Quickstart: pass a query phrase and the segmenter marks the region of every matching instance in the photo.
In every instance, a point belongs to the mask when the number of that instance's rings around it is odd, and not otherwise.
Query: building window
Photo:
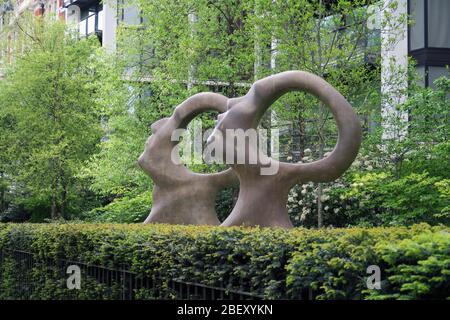
[[[420,49],[425,47],[425,15],[424,17],[425,5],[424,0],[411,0],[409,9],[410,13],[410,16],[413,21],[410,27],[410,50]]]
[[[88,36],[95,33],[99,34],[103,29],[104,20],[103,13],[103,9],[102,5],[95,4],[87,8],[81,9],[80,15],[79,30],[81,36]]]
[[[98,12],[98,22],[97,26],[98,30],[103,31],[104,29],[105,22],[104,11],[102,10]]]
[[[419,74],[424,80],[424,86],[429,87],[434,87],[433,82],[441,76],[448,76],[448,70],[446,69],[450,64],[450,0],[408,0],[408,11],[413,22],[409,27],[409,53],[417,62],[417,70]]]
[[[128,6],[124,5],[122,8],[122,22],[128,25],[138,25],[142,23],[142,20],[139,7],[133,6]]]
[[[432,0],[428,2],[428,46],[438,48],[450,48],[450,0]]]
[[[86,29],[86,24],[87,20],[81,20],[79,23],[79,32],[81,36],[86,36],[87,28]]]

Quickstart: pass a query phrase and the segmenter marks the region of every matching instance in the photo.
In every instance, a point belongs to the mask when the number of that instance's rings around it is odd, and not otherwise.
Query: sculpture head
[[[180,162],[177,146],[181,132],[175,129],[184,129],[197,114],[208,110],[223,112],[226,108],[227,98],[216,93],[202,93],[193,96],[177,106],[171,117],[159,120],[152,124],[151,128],[152,134],[147,140],[144,151],[139,158],[138,163],[154,182],[153,193],[153,203],[151,211],[144,223],[160,223],[206,225],[216,225],[220,224],[215,211],[215,201],[218,190],[238,184],[237,177],[231,169],[216,173],[208,174],[203,174],[192,172]]]
[[[221,95],[213,93],[201,93],[191,97],[176,107],[172,116],[158,120],[151,125],[151,135],[147,140],[144,151],[138,159],[139,166],[154,180],[163,181],[177,179],[190,172],[185,166],[178,161],[180,159],[173,159],[175,153],[173,151],[176,146],[180,141],[172,138],[176,129],[185,129],[191,120],[200,113],[207,111],[216,111],[223,112],[226,108],[227,98]]]
[[[172,117],[168,118],[163,118],[155,122],[151,126],[151,133],[145,144],[145,149],[138,159],[138,164],[148,175],[154,179],[157,179],[161,177],[162,170],[166,169],[170,170],[174,165],[170,159],[170,151],[173,145],[171,141],[172,132],[177,128],[177,125]]]
[[[246,155],[257,152],[257,133],[256,129],[260,120],[258,106],[252,98],[253,93],[251,89],[245,96],[241,97],[228,99],[226,111],[218,115],[217,119],[217,123],[207,142],[210,146],[213,142],[221,146],[223,158],[221,160],[227,164],[233,165],[235,163],[229,163],[226,158],[226,150],[232,150],[236,158],[240,152]],[[247,157],[244,164],[250,164]]]
[[[227,111],[219,115],[217,125],[207,142],[211,143],[218,138],[223,139],[224,161],[227,157],[226,152],[233,146],[235,152],[244,148],[246,153],[254,153],[258,155],[258,165],[268,160],[260,161],[259,159],[264,157],[257,146],[247,145],[243,147],[237,145],[237,140],[230,139],[227,130],[241,129],[245,131],[256,129],[267,109],[281,96],[291,91],[302,91],[313,94],[330,109],[337,123],[339,138],[335,148],[329,157],[317,161],[309,164],[294,164],[299,168],[296,173],[302,181],[330,181],[341,175],[350,165],[358,152],[361,140],[361,130],[358,118],[349,104],[341,94],[321,78],[307,72],[297,71],[288,71],[264,78],[255,82],[245,96],[229,99],[227,105]],[[292,172],[291,168],[293,164],[280,164],[284,168],[289,168],[288,172]],[[249,171],[247,162],[240,167],[246,166],[245,171]],[[239,163],[226,163],[234,166],[239,167]],[[270,161],[276,161],[266,157]],[[246,160],[251,157],[246,156]]]

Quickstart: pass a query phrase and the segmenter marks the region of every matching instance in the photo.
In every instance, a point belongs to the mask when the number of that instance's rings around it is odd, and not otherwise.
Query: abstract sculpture
[[[222,137],[225,151],[227,144],[234,144],[234,141],[227,141],[226,131],[230,129],[256,129],[265,112],[279,97],[290,91],[303,91],[313,94],[330,109],[337,124],[338,132],[338,140],[334,149],[328,157],[308,164],[276,163],[279,171],[273,175],[261,175],[261,170],[267,162],[273,165],[276,160],[268,158],[250,145],[245,145],[245,151],[247,155],[243,164],[236,163],[230,164],[239,177],[240,189],[238,200],[232,212],[221,226],[234,226],[239,225],[276,227],[291,228],[292,224],[289,218],[286,206],[289,190],[296,184],[310,181],[317,182],[326,182],[334,180],[344,173],[356,157],[361,141],[361,129],[359,121],[351,106],[341,94],[325,81],[319,77],[309,73],[300,71],[289,71],[267,77],[254,83],[251,88],[245,96],[228,100],[227,111],[219,116],[217,125],[209,140]],[[258,162],[254,164],[249,163],[252,153],[256,153]],[[239,146],[234,145],[235,152]]]
[[[153,134],[147,142],[145,150],[139,159],[139,164],[155,182],[152,210],[145,223],[157,222],[187,224],[219,224],[214,208],[214,201],[218,190],[237,183],[238,177],[240,185],[239,197],[234,209],[221,226],[234,226],[238,225],[288,228],[293,227],[287,212],[286,204],[289,191],[295,184],[309,182],[325,182],[337,179],[351,164],[357,155],[361,141],[361,129],[359,121],[350,105],[342,95],[324,80],[310,73],[299,71],[288,71],[262,79],[254,83],[246,95],[242,97],[229,99],[219,94],[205,93],[195,95],[178,106],[172,116],[158,121],[151,126]],[[229,131],[255,131],[265,112],[276,100],[289,91],[303,91],[313,94],[330,109],[337,124],[338,132],[338,141],[330,155],[323,159],[307,164],[282,163],[270,158],[261,152],[258,143],[254,144],[244,139],[243,145],[237,145],[236,138],[227,136]],[[232,168],[220,173],[205,175],[193,173],[181,165],[174,164],[170,159],[171,152],[176,144],[169,139],[175,129],[185,127],[197,113],[211,109],[220,111],[217,125],[208,140],[208,144],[218,143],[222,145],[224,152],[222,156]],[[276,172],[269,174],[261,174],[268,166],[277,168]],[[245,153],[244,161],[238,161],[236,154],[243,149]],[[230,147],[234,153],[230,156]]]
[[[171,118],[164,118],[151,125],[152,134],[146,142],[145,150],[139,158],[138,163],[141,167],[154,181],[153,198],[153,203],[151,211],[144,223],[192,224],[197,225],[220,225],[215,210],[215,199],[218,191],[228,186],[237,185],[238,181],[231,169],[212,174],[201,174],[190,171],[182,164],[175,164],[171,158],[172,151],[178,143],[170,140],[175,129],[185,128],[196,115],[202,112],[212,110],[223,112],[226,108],[227,98],[219,94],[213,93],[201,93],[193,96],[177,106]]]

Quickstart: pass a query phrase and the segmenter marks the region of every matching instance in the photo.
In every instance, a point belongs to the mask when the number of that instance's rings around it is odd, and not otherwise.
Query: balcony
[[[89,36],[93,34],[96,34],[99,38],[100,41],[102,41],[102,34],[104,27],[104,20],[103,11],[99,11],[99,12],[94,13],[87,17],[86,19],[82,20],[78,23],[78,27],[80,36],[84,37]]]
[[[100,3],[100,0],[64,0],[63,3],[66,8],[70,6],[71,5],[76,5],[82,8],[90,6],[94,4],[96,4]]]

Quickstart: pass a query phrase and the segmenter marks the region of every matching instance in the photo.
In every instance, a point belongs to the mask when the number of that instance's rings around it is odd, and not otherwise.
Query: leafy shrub
[[[386,299],[395,299],[400,292],[398,287],[393,287],[390,282],[398,276],[403,276],[403,269],[397,269],[396,262],[387,258],[377,246],[380,242],[392,247],[406,239],[415,239],[415,235],[432,234],[442,234],[448,236],[444,231],[424,225],[417,225],[410,228],[381,228],[365,229],[359,228],[343,230],[335,232],[326,232],[317,240],[301,247],[293,254],[293,258],[288,266],[287,286],[289,295],[295,296],[305,287],[310,287],[318,293],[315,299],[352,299],[371,298],[378,294],[373,291],[367,289],[366,280],[368,276],[366,272],[368,266],[377,264],[381,269],[382,290],[390,293],[379,297]],[[439,252],[432,249],[425,254],[432,259],[448,259],[449,251],[446,257]],[[441,270],[439,285],[444,286],[450,278],[447,265],[447,270]],[[433,272],[428,275],[424,272],[424,277],[420,279],[424,284],[428,281],[427,276],[433,277]],[[409,296],[412,300],[426,297],[418,294]],[[442,247],[444,243],[436,243],[436,247]],[[418,262],[414,258],[410,260],[412,264]],[[415,244],[414,240],[410,243]],[[439,292],[438,296],[442,298]]]
[[[394,244],[384,241],[376,245],[375,251],[388,266],[390,275],[381,290],[373,290],[367,291],[369,299],[413,299],[418,297],[426,299],[448,299],[450,288],[450,237],[448,230],[435,233],[425,233],[416,235],[410,239],[405,239]],[[429,252],[433,252],[432,256]]]
[[[239,191],[238,187],[229,187],[219,191],[217,195],[215,203],[215,207],[219,221],[224,221],[228,216],[231,212],[237,199],[237,194],[238,196]]]
[[[122,197],[116,199],[110,203],[103,207],[94,209],[86,214],[86,220],[90,221],[99,222],[135,223],[144,221],[150,212],[152,201],[152,197],[151,192],[144,192],[136,196],[130,195],[125,195]]]
[[[30,213],[26,210],[24,206],[19,204],[12,203],[8,205],[8,206],[4,211],[0,211],[0,222],[20,222],[25,221],[30,218]]]
[[[449,207],[450,197],[445,192],[445,181],[437,177],[431,177],[425,172],[420,174],[412,173],[399,179],[393,179],[391,175],[383,173],[372,173],[356,176],[350,190],[346,195],[347,198],[351,198],[358,203],[358,211],[360,220],[369,219],[379,225],[410,225],[419,222],[425,222],[433,224],[442,223],[448,223],[450,216],[448,210],[444,208]]]
[[[450,187],[449,180],[436,176],[431,176],[426,172],[420,173],[411,173],[399,178],[395,177],[390,173],[382,171],[368,171],[361,173],[351,173],[340,179],[324,186],[322,198],[324,221],[325,225],[341,227],[352,226],[405,226],[424,222],[435,225],[440,223],[448,225],[450,221]],[[289,215],[296,226],[315,226],[317,222],[317,186],[312,183],[294,187],[289,196],[288,203]]]
[[[355,181],[356,171],[361,175],[370,174],[377,170],[381,170],[382,166],[377,160],[371,159],[367,156],[359,156],[353,163],[350,170],[340,178],[330,183],[323,183],[323,186],[321,199],[323,211],[322,213],[323,217],[324,225],[337,227],[358,226],[369,226],[380,225],[380,223],[373,219],[373,212],[364,211],[364,213],[360,213],[359,203],[359,199],[347,196]],[[288,198],[288,211],[295,226],[300,226],[313,227],[317,226],[317,205],[318,201],[317,190],[318,185],[311,182],[295,186],[291,191]],[[314,159],[310,157],[304,157],[302,161],[310,162]]]
[[[66,290],[65,285],[66,274],[48,267],[57,265],[62,259],[114,269],[129,269],[140,277],[163,279],[158,290],[140,289],[135,292],[137,298],[160,298],[170,294],[170,288],[162,285],[171,279],[246,291],[272,299],[279,298],[296,299],[303,295],[305,289],[312,288],[315,299],[394,299],[445,298],[449,297],[450,270],[449,229],[444,227],[431,227],[425,224],[410,227],[366,229],[362,228],[310,230],[299,228],[288,231],[280,229],[261,228],[234,228],[152,225],[90,224],[65,223],[61,224],[0,224],[0,249],[3,253],[4,261],[0,266],[0,298],[65,299],[103,299],[120,297],[120,286],[101,284],[83,273],[81,290]],[[374,264],[381,267],[382,289],[376,292],[366,288],[367,267]],[[11,254],[12,249],[30,251],[35,262],[31,270],[21,267]],[[31,296],[19,285],[21,276],[31,279],[33,286]]]

